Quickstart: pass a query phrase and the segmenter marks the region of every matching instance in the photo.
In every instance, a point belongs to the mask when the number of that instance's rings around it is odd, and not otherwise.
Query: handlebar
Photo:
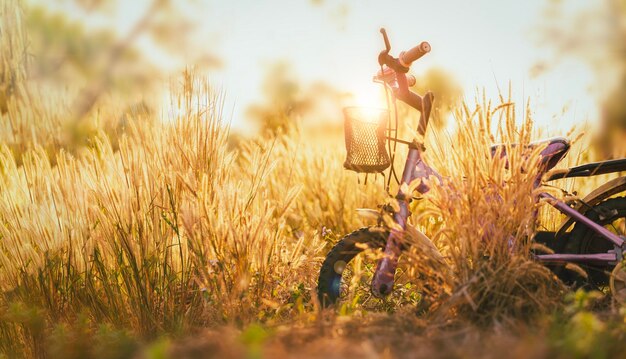
[[[378,55],[378,61],[381,66],[385,65],[394,72],[386,74],[383,68],[381,72],[375,79],[379,78],[386,82],[385,79],[394,73],[397,86],[393,90],[395,97],[417,110],[421,112],[418,129],[418,133],[423,136],[424,135],[428,124],[434,96],[431,92],[427,92],[423,97],[411,91],[408,87],[413,85],[415,80],[411,75],[407,75],[410,66],[413,62],[422,57],[430,51],[432,46],[427,42],[423,42],[409,50],[401,52],[398,59],[389,54],[391,47],[385,28],[381,28],[380,31],[383,36],[385,44],[385,49]]]
[[[430,52],[431,48],[430,44],[427,42],[422,42],[420,44],[405,52],[401,52],[399,56],[399,61],[402,65],[406,67],[410,67],[411,63],[417,60],[429,52]]]
[[[380,65],[386,65],[396,72],[403,73],[407,73],[411,64],[431,51],[431,47],[429,43],[425,41],[407,51],[401,52],[398,58],[395,58],[389,54],[391,48],[389,40],[385,29],[381,27],[380,31],[383,36],[385,48],[378,56],[378,61]]]

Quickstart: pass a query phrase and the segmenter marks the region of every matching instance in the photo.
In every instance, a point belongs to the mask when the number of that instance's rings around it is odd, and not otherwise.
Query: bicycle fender
[[[444,258],[440,251],[435,246],[431,239],[418,229],[411,225],[407,225],[406,232],[409,237],[412,246],[417,246],[423,254],[424,253],[427,257],[434,259],[436,262],[444,263]]]
[[[589,209],[589,206],[593,206],[618,193],[626,191],[626,175],[612,180],[602,185],[591,192],[582,200],[586,205],[578,202],[574,208],[580,213],[583,214]],[[555,237],[557,238],[563,235],[575,221],[573,218],[569,217],[562,222],[557,231]]]

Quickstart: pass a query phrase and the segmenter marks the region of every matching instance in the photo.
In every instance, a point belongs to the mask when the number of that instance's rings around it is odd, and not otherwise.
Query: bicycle
[[[361,173],[379,173],[389,167],[391,160],[386,147],[391,141],[407,145],[408,151],[398,190],[394,196],[399,206],[390,214],[397,226],[374,230],[369,227],[362,228],[347,235],[337,242],[327,255],[320,270],[317,289],[319,301],[323,308],[335,304],[340,296],[343,269],[354,257],[366,249],[383,249],[383,256],[378,260],[370,289],[375,297],[387,297],[392,291],[399,257],[405,249],[402,238],[410,215],[409,206],[413,196],[403,191],[411,182],[420,181],[415,191],[423,195],[430,189],[426,181],[433,176],[441,184],[441,176],[422,159],[424,144],[416,140],[409,142],[388,136],[384,121],[360,122],[357,108],[344,108],[347,156],[344,168]],[[558,268],[569,262],[576,263],[591,273],[585,283],[595,286],[609,286],[614,299],[626,300],[626,269],[623,263],[626,236],[624,232],[617,234],[609,230],[613,223],[626,218],[626,197],[613,197],[618,194],[626,191],[626,177],[619,177],[602,185],[583,198],[569,204],[546,192],[540,192],[536,200],[542,199],[565,215],[566,219],[556,231],[537,231],[532,240],[548,245],[555,253],[533,255],[534,259],[549,266],[554,264]],[[407,73],[414,62],[430,52],[431,48],[427,42],[423,42],[409,50],[400,53],[397,58],[390,55],[391,46],[385,29],[380,29],[386,48],[377,56],[381,69],[373,79],[390,89],[392,96],[420,112],[417,137],[423,139],[428,125],[434,99],[434,95],[430,91],[421,96],[408,89],[413,79]],[[541,147],[538,174],[533,185],[535,189],[548,182],[564,178],[585,177],[618,172],[626,170],[626,159],[620,159],[591,163],[560,170],[552,170],[566,155],[570,148],[570,141],[562,136],[526,144],[529,149]],[[495,145],[491,147],[491,156],[506,156],[505,145]],[[382,118],[386,112],[382,110],[378,117]]]

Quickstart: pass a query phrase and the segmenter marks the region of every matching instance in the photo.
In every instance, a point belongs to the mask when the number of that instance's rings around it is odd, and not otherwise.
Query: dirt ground
[[[436,325],[409,312],[392,314],[369,314],[364,317],[338,317],[307,325],[282,326],[274,328],[253,327],[243,332],[228,328],[205,331],[174,344],[170,350],[171,357],[184,358],[394,358],[565,358],[569,355],[550,344],[545,330],[525,325],[512,326],[496,325],[488,329],[482,329],[466,325],[457,325],[442,323]]]

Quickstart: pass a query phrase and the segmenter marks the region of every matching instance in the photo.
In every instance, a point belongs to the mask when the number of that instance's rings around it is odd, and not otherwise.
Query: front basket
[[[388,111],[383,109],[376,109],[356,107],[348,107],[343,109],[345,134],[345,141],[347,153],[346,159],[344,163],[344,168],[361,173],[378,173],[382,172],[390,166],[390,158],[386,146],[386,138]]]

